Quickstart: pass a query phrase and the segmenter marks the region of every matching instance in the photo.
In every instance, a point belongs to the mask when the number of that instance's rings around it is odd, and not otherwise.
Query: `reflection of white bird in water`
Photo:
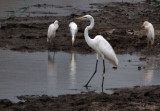
[[[124,1],[122,0],[122,4]],[[134,2],[134,0],[131,1]],[[127,2],[127,1],[126,0],[126,2]]]
[[[155,35],[154,29],[152,24],[150,22],[146,21],[145,21],[142,26],[143,27],[145,28],[147,37],[147,49],[149,46],[149,42],[151,42],[151,49],[153,44],[154,43]]]
[[[71,57],[70,70],[70,78],[71,84],[72,86],[70,87],[74,88],[76,80],[76,67],[77,63],[76,65],[75,53],[73,51]]]
[[[72,21],[69,25],[72,38],[72,47],[74,44],[75,39],[78,29],[77,24],[73,22]]]
[[[48,79],[48,87],[49,89],[53,89],[54,85],[55,87],[57,83],[57,67],[55,63],[54,62],[54,55],[52,56],[49,52],[48,54],[48,68],[47,66],[48,70],[47,69],[48,73],[47,72]]]
[[[47,42],[52,43],[53,41],[53,39],[55,39],[56,30],[58,29],[59,25],[58,26],[58,21],[56,19],[55,22],[49,25],[47,37]]]
[[[144,84],[150,84],[148,83],[152,82],[152,80],[154,72],[154,63],[153,65],[154,62],[152,57],[150,58],[149,59],[149,60],[147,64],[146,68],[143,75],[143,80]]]
[[[102,82],[102,93],[103,91],[103,85],[105,74],[105,63],[104,59],[108,60],[110,62],[116,67],[118,66],[118,60],[114,51],[112,47],[107,40],[106,40],[102,37],[104,36],[98,35],[93,39],[90,38],[88,34],[88,31],[92,29],[94,26],[94,18],[90,15],[85,15],[85,16],[77,18],[76,19],[78,20],[83,19],[90,20],[91,24],[85,28],[84,34],[85,38],[86,41],[89,46],[97,52],[97,59],[96,64],[95,71],[85,86],[86,87],[88,87],[88,85],[91,80],[95,74],[97,70],[98,58],[100,55],[103,59],[103,73],[102,77],[103,75]]]

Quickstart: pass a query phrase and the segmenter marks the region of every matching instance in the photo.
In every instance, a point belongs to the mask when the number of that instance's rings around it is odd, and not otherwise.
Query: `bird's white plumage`
[[[108,60],[110,62],[115,66],[118,66],[118,60],[114,51],[112,47],[107,40],[105,40],[103,36],[99,35],[98,35],[93,39],[90,38],[88,34],[88,31],[94,27],[94,18],[92,16],[88,15],[84,16],[81,18],[88,19],[89,19],[91,23],[90,25],[85,28],[85,32],[84,33],[85,39],[88,45],[98,53],[98,55],[99,55],[104,59]]]
[[[71,35],[72,33],[72,37],[75,37],[76,33],[77,35],[78,28],[76,23],[72,22],[69,24]]]
[[[116,67],[118,66],[118,60],[114,51],[112,47],[107,40],[105,40],[103,36],[99,35],[98,35],[93,39],[89,37],[88,31],[92,29],[93,29],[94,25],[94,18],[90,15],[85,15],[85,16],[77,18],[76,18],[77,20],[84,19],[90,20],[90,25],[85,28],[84,35],[86,41],[89,46],[97,52],[97,58],[95,70],[93,74],[89,80],[86,84],[85,87],[88,87],[88,85],[93,77],[96,73],[97,72],[98,56],[101,56],[103,59],[103,67],[102,82],[102,93],[103,91],[103,86],[105,74],[105,60],[109,61],[111,63]]]
[[[146,34],[148,39],[151,40],[152,39],[154,43],[155,35],[154,28],[152,24],[150,22],[146,21],[145,21],[143,25],[144,25],[144,27],[147,31],[146,30],[147,33]]]
[[[56,32],[56,31],[58,28],[59,27],[58,22],[56,19],[55,22],[49,25],[47,36],[47,42],[50,42],[50,44],[55,36]]]
[[[78,28],[76,23],[72,22],[69,24],[70,30],[70,31],[72,38],[72,47],[74,44],[75,38],[78,31]]]
[[[94,38],[96,46],[97,47],[92,48],[95,50],[96,50],[96,51],[102,58],[104,56],[105,59],[110,61],[114,66],[117,66],[118,64],[118,60],[115,53],[113,49],[109,43],[109,42],[104,39],[103,36],[99,35],[98,35]]]

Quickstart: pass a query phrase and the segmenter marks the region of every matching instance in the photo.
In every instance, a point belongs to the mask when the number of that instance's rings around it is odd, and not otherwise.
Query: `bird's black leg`
[[[55,55],[55,51],[54,50],[53,59],[54,60]]]
[[[102,82],[102,93],[103,91],[103,86],[105,74],[105,62],[103,58],[103,72],[102,77],[103,75]]]
[[[53,47],[56,47],[55,40],[55,36],[53,39]]]
[[[97,71],[98,60],[97,58],[95,70],[93,74],[89,80],[85,86],[84,84],[84,87],[88,87],[88,85],[93,77],[96,73]]]
[[[48,37],[48,43],[47,41],[48,49],[49,51],[50,48],[50,41]]]

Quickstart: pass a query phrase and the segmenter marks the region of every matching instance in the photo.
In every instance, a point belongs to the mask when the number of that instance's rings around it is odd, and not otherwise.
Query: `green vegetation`
[[[159,8],[160,10],[160,0],[155,0],[155,1],[157,8]]]
[[[21,8],[14,11],[8,11],[9,13],[9,18],[12,19],[16,18],[18,16],[26,16],[24,15],[28,16],[25,14],[29,9],[31,7],[27,6],[22,8]]]

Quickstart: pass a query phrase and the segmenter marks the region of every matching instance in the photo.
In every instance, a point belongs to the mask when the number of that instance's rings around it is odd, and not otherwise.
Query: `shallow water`
[[[94,6],[89,5],[93,3],[98,3],[115,2],[122,2],[122,0],[67,0],[68,1],[64,0],[0,0],[0,18],[25,16],[57,16],[61,15],[65,16],[73,13],[77,13],[77,9],[83,11],[94,9],[95,9]],[[123,0],[125,2],[139,2],[144,0]],[[38,4],[46,4],[48,5],[38,6],[33,6]]]
[[[48,55],[48,52],[36,52],[32,53],[24,52],[16,52],[8,50],[0,50],[0,100],[5,98],[10,99],[17,102],[16,96],[25,95],[41,95],[46,94],[51,96],[55,96],[63,94],[71,94],[84,92],[88,91],[83,87],[90,77],[94,71],[96,59],[96,55],[94,54],[87,55],[75,53],[55,52],[57,53],[50,52]],[[118,55],[119,62],[119,66],[117,70],[112,69],[110,64],[109,66],[104,83],[104,89],[112,88],[131,87],[135,86],[152,85],[160,85],[160,77],[159,73],[160,67],[160,61],[159,57],[147,57],[147,61],[140,61],[139,58],[144,56],[136,55],[132,55],[126,54],[124,55]],[[99,61],[97,73],[89,85],[93,86],[88,89],[90,90],[94,90],[97,92],[101,92],[102,73],[103,69],[102,64],[101,58]],[[142,70],[138,70],[138,66],[142,66]],[[106,65],[107,68],[107,62]]]

